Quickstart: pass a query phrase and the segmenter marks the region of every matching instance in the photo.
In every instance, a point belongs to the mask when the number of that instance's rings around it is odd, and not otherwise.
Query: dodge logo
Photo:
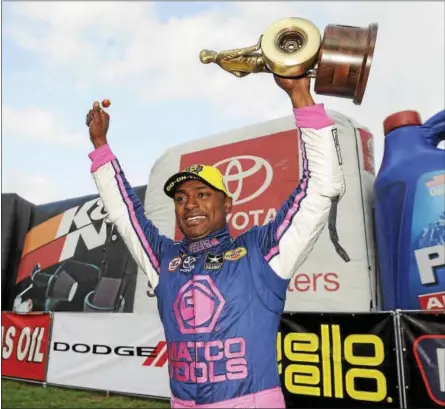
[[[181,333],[185,334],[196,333],[211,333],[224,307],[225,301],[221,294],[209,276],[204,276],[196,275],[193,279],[188,281],[180,290],[174,302],[174,311]]]
[[[248,155],[241,155],[235,157],[227,158],[214,164],[215,167],[219,167],[222,165],[227,163],[227,167],[224,173],[224,181],[227,187],[230,182],[237,182],[236,188],[233,192],[229,191],[233,198],[233,204],[237,205],[251,201],[264,193],[271,183],[273,178],[273,170],[271,165],[264,159],[256,156]],[[243,183],[245,179],[261,171],[264,167],[265,172],[265,176],[258,189],[246,197],[242,197]],[[231,172],[234,167],[236,169],[236,173]],[[245,170],[243,167],[243,163],[246,168]]]

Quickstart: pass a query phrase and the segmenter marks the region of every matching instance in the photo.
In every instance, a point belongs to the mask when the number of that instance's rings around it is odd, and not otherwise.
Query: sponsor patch
[[[195,267],[196,258],[191,256],[186,256],[183,260],[182,265],[180,269],[181,272],[191,272]]]
[[[247,252],[246,248],[242,247],[235,248],[237,249],[227,251],[224,255],[224,259],[230,261],[234,261],[238,260],[243,257],[247,254]]]
[[[339,165],[342,165],[343,163],[340,147],[338,136],[338,132],[336,128],[333,128],[331,132],[333,137],[334,143],[336,149],[338,160]]]
[[[205,260],[204,268],[207,270],[217,270],[222,268],[224,263],[224,255],[223,253],[216,255],[212,253],[208,253]]]
[[[176,271],[180,264],[182,259],[179,257],[177,257],[173,259],[169,262],[168,269],[171,273],[172,272]]]

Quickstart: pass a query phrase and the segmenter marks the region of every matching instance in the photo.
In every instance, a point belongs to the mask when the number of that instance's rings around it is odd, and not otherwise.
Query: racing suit
[[[92,163],[91,171],[104,205],[135,260],[148,277],[157,297],[158,307],[168,347],[171,396],[171,405],[175,408],[209,407],[242,408],[285,408],[277,364],[276,339],[289,281],[293,274],[308,256],[327,221],[332,199],[343,195],[345,187],[336,131],[322,104],[294,110],[302,151],[303,174],[298,186],[279,210],[274,221],[264,226],[256,226],[235,239],[231,238],[227,227],[197,241],[187,240],[176,242],[160,234],[155,226],[144,215],[143,206],[127,181],[118,161],[107,144],[89,154]]]

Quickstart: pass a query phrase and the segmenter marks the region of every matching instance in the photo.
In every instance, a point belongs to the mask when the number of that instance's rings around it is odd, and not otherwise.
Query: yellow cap
[[[175,174],[168,179],[164,186],[164,191],[166,195],[172,198],[178,186],[188,180],[200,180],[215,189],[221,191],[229,197],[231,196],[225,185],[223,175],[216,167],[200,164],[195,164]]]

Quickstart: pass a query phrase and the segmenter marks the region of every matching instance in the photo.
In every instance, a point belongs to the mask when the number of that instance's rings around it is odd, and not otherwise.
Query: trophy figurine
[[[255,73],[272,73],[285,77],[295,77],[306,75],[315,79],[314,89],[317,94],[353,99],[354,104],[360,105],[365,92],[373,57],[377,37],[378,25],[372,22],[367,28],[339,25],[328,25],[325,29],[323,39],[317,27],[307,19],[293,17],[277,21],[268,27],[260,37],[256,45],[248,47],[216,52],[212,50],[200,50],[200,61],[204,64],[214,63],[218,65],[224,70],[239,78]]]

